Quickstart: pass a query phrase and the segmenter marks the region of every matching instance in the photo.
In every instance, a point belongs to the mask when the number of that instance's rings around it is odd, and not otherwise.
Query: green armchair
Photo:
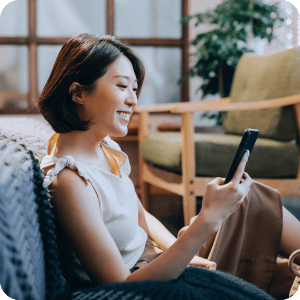
[[[229,169],[242,135],[246,128],[255,128],[260,130],[260,134],[247,165],[246,170],[253,179],[277,189],[284,196],[300,196],[299,142],[300,118],[300,48],[294,48],[279,53],[263,56],[257,56],[253,54],[245,54],[241,59],[235,72],[230,97],[215,101],[205,101],[189,103],[164,104],[152,106],[139,106],[136,111],[140,114],[139,135],[140,194],[143,205],[148,206],[149,183],[183,197],[183,208],[185,225],[189,224],[190,220],[196,213],[196,197],[204,195],[206,184],[215,177],[225,177]],[[195,133],[193,118],[194,112],[218,111],[222,112],[224,134],[200,133]],[[162,113],[181,114],[181,132],[149,132],[149,117],[157,112]]]

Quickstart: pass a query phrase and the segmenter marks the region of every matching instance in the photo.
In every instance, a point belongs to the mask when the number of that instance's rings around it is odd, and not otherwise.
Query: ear
[[[71,97],[72,101],[73,101],[79,104],[83,104],[84,103],[83,98],[83,92],[82,88],[80,84],[76,82],[74,82],[70,85],[69,90],[69,94]]]

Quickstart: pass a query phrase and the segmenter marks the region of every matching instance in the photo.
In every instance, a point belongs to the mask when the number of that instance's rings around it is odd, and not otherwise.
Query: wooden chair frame
[[[138,131],[139,151],[139,172],[140,194],[142,204],[147,210],[148,206],[149,184],[153,185],[183,197],[183,206],[184,220],[185,226],[189,224],[190,220],[196,213],[196,197],[204,195],[207,183],[214,179],[210,177],[196,177],[195,159],[194,128],[193,116],[195,112],[221,111],[220,112],[239,110],[251,110],[262,109],[293,105],[297,121],[298,137],[300,132],[300,94],[297,95],[269,100],[244,103],[231,103],[230,98],[224,98],[217,101],[207,101],[183,103],[165,104],[161,104],[150,106],[141,106],[137,107],[136,111],[139,115],[139,127]],[[145,137],[149,132],[149,116],[154,113],[163,113],[180,114],[182,119],[182,124],[181,129],[183,142],[182,155],[182,175],[160,169],[145,161],[141,155],[141,145]],[[253,179],[278,190],[282,196],[300,196],[300,158],[299,160],[298,173],[296,178],[290,179],[265,179],[255,178]],[[300,156],[299,137],[297,142]]]

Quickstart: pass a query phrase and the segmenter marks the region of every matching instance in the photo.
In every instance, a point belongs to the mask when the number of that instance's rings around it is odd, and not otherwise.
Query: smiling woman
[[[61,49],[38,103],[40,110],[56,133],[50,140],[46,156],[42,159],[41,168],[45,177],[44,182],[50,193],[57,223],[58,246],[63,274],[73,289],[95,286],[116,282],[156,280],[160,281],[185,280],[183,274],[187,266],[196,266],[212,270],[216,269],[216,263],[203,257],[215,258],[221,270],[225,270],[246,280],[269,292],[275,267],[280,244],[280,252],[286,256],[300,246],[300,238],[289,238],[290,231],[300,232],[300,223],[286,211],[282,211],[279,194],[268,187],[252,183],[252,179],[244,171],[248,156],[244,155],[232,180],[226,184],[222,178],[213,179],[207,186],[201,210],[181,236],[177,239],[153,216],[145,210],[136,194],[134,186],[129,177],[131,169],[127,155],[121,151],[119,145],[110,139],[110,135],[120,137],[127,134],[129,121],[136,106],[145,75],[143,63],[126,45],[109,36],[81,34],[69,40]],[[237,279],[237,290],[251,290],[255,287]],[[201,298],[200,285],[196,268],[190,273],[199,285],[199,298]],[[272,299],[265,293],[260,291],[259,299]],[[203,276],[216,277],[215,272]],[[209,291],[211,287],[205,286],[204,290]],[[224,289],[224,294],[232,292]],[[215,247],[209,246],[210,241]]]
[[[118,85],[118,89],[127,89],[129,83],[128,68],[129,64],[132,71],[130,75],[132,83],[137,86],[130,86],[135,92],[137,97],[139,96],[145,73],[143,64],[140,60],[129,48],[112,37],[108,36],[98,37],[93,35],[81,34],[69,40],[62,48],[56,60],[52,71],[39,99],[38,104],[40,110],[46,119],[57,133],[65,133],[74,130],[88,130],[90,119],[84,119],[79,115],[83,113],[94,114],[90,111],[82,110],[77,106],[83,103],[81,97],[87,97],[92,98],[95,93],[95,88],[99,93],[98,86],[106,79],[101,79],[103,75],[114,77],[114,85]],[[115,64],[117,59],[123,57],[117,65],[120,70],[116,70]],[[109,90],[100,88],[103,93]],[[112,69],[108,66],[114,65]],[[126,72],[120,74],[117,72]]]
[[[110,66],[105,74],[94,82],[92,89],[85,91],[79,83],[73,82],[68,90],[72,96],[72,100],[79,105],[77,109],[79,115],[82,120],[90,120],[90,130],[100,124],[103,136],[102,138],[106,137],[107,135],[121,137],[126,135],[128,131],[127,127],[131,116],[137,104],[137,97],[138,85],[136,76],[130,61],[126,56],[122,54]]]

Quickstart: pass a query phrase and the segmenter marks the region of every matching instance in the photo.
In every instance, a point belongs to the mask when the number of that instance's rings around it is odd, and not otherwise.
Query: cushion
[[[252,178],[287,178],[296,177],[298,166],[298,149],[296,144],[291,142],[281,142],[262,138],[258,138],[248,162],[246,166],[246,170]],[[241,139],[241,136],[216,134],[194,134],[196,157],[196,176],[221,177],[226,176]],[[150,134],[143,140],[141,151],[143,158],[162,168],[181,173],[182,151],[182,138],[181,133],[173,132],[166,132],[164,133],[156,133]]]
[[[300,93],[300,86],[299,82],[300,74],[300,47],[296,47],[288,50],[271,55],[259,56],[252,54],[245,54],[240,60],[235,72],[230,96],[232,103],[243,102],[252,102],[278,98],[298,94]],[[226,133],[243,135],[245,128],[254,128],[260,130],[260,137],[262,137],[284,141],[291,140],[297,138],[297,129],[295,115],[292,106],[258,110],[240,111],[230,111],[223,115],[223,122]]]

